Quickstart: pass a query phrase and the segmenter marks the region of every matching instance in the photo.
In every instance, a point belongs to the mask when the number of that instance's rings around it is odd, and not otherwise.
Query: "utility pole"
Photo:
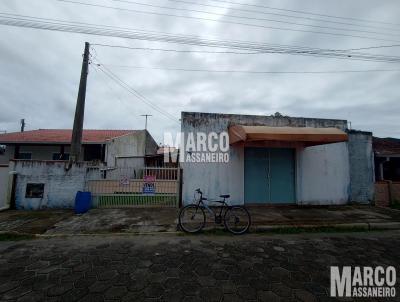
[[[140,116],[144,116],[145,118],[145,130],[147,130],[147,125],[148,117],[152,116],[153,115],[145,114]]]
[[[69,163],[69,168],[71,167],[73,162],[77,162],[78,161],[81,149],[84,116],[85,102],[87,81],[89,61],[90,49],[90,44],[87,42],[85,42],[85,48],[83,58],[79,88],[74,119],[71,142],[71,149]]]
[[[25,127],[26,123],[25,125],[25,119],[22,119],[20,120],[21,128],[20,127],[21,131],[19,132],[24,132]]]

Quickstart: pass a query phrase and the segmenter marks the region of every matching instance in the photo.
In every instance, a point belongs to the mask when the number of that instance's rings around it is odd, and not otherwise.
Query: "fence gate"
[[[160,168],[156,167],[138,168],[133,168],[117,167],[115,168],[107,168],[101,169],[95,168],[87,174],[86,186],[86,190],[92,193],[94,207],[105,208],[138,207],[157,207],[161,206],[172,207],[178,207],[180,198],[180,186],[181,172],[180,168]]]

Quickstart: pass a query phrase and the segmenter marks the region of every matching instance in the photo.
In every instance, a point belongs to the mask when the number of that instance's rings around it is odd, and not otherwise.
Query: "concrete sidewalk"
[[[138,233],[175,232],[177,228],[178,209],[172,208],[127,208],[123,209],[93,209],[82,215],[75,215],[72,210],[22,211],[10,211],[0,212],[0,232],[13,232],[34,234],[57,235],[120,233]],[[310,228],[353,228],[369,230],[380,229],[400,229],[400,211],[384,208],[369,206],[340,206],[312,207],[287,206],[283,207],[248,207],[252,218],[252,224],[251,231],[265,231],[277,229]],[[207,229],[221,228],[213,223],[212,217],[208,217]]]

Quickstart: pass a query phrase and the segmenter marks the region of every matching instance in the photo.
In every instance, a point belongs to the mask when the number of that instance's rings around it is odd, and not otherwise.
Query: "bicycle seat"
[[[224,194],[226,195],[220,195],[221,198],[228,198],[231,196],[228,194]]]

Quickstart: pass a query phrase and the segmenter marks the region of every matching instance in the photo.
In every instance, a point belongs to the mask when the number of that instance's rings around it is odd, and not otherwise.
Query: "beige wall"
[[[53,153],[59,153],[62,147],[55,145],[24,145],[20,147],[19,152],[26,153],[32,153],[32,160],[52,160],[53,156]],[[11,145],[6,147],[6,151],[4,155],[0,155],[0,165],[8,164],[10,160],[14,158],[14,153],[15,147]],[[65,145],[64,150],[65,154],[70,152],[70,147]],[[80,156],[80,160],[83,160],[83,149]]]
[[[20,146],[19,152],[22,153],[29,152],[27,153],[32,153],[32,159],[35,160],[52,160],[53,153],[59,153],[60,151],[60,146]]]

